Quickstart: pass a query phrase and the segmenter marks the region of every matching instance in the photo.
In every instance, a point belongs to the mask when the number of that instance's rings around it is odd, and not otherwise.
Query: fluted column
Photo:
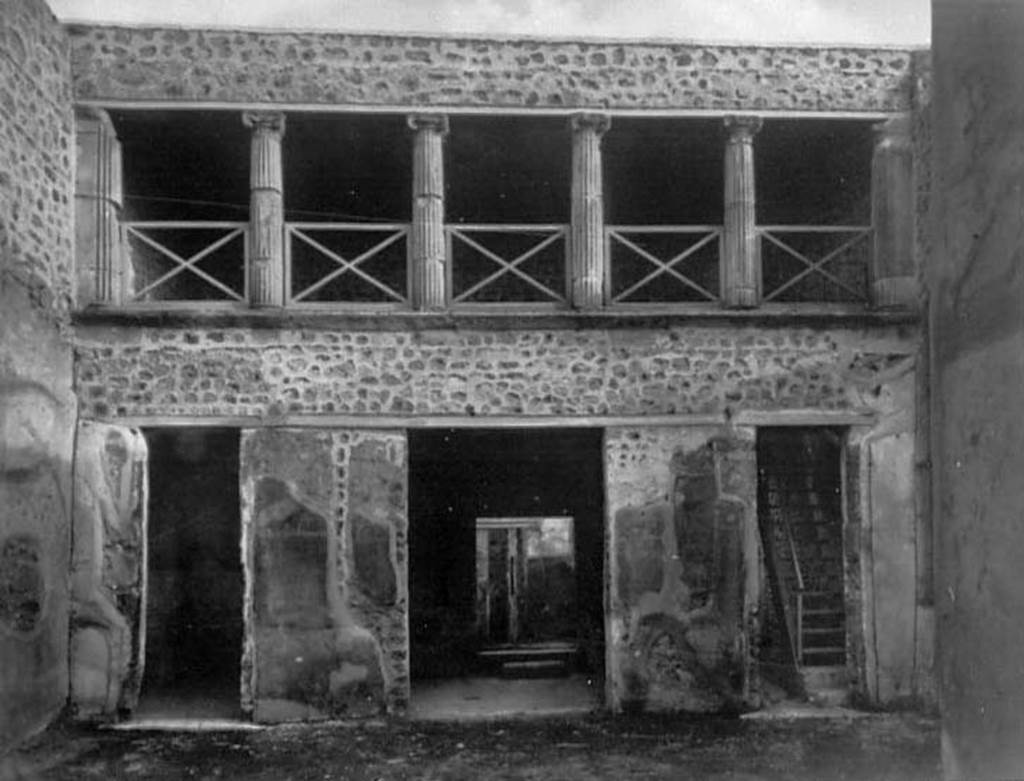
[[[449,128],[448,117],[441,115],[412,115],[407,118],[408,126],[414,131],[413,148],[412,220],[410,244],[413,307],[418,310],[442,310],[447,305],[447,255],[444,228],[445,215],[443,143]]]
[[[752,116],[727,116],[724,121],[727,132],[724,161],[724,224],[722,246],[722,304],[731,308],[750,308],[758,305],[760,296],[760,249],[756,228],[754,151],[753,138],[761,126],[761,118]]]
[[[251,146],[250,190],[249,283],[249,304],[254,307],[284,306],[284,232],[283,175],[281,149],[285,126],[284,114],[277,112],[246,112],[243,116],[243,123],[252,129]]]
[[[125,266],[127,259],[123,244],[120,222],[123,203],[121,147],[109,116],[104,110],[83,108],[76,111],[76,179],[75,200],[76,232],[77,305],[84,306],[90,304],[115,305],[123,303]]]
[[[569,242],[572,306],[581,309],[601,308],[604,300],[604,251],[605,247],[601,139],[610,126],[610,117],[605,114],[576,114],[571,118],[572,144],[571,225]]]
[[[911,307],[916,305],[917,289],[913,252],[913,230],[915,210],[913,175],[913,155],[909,116],[903,115],[893,117],[875,126],[876,138],[872,161],[871,194],[872,203],[873,245],[871,268],[871,303],[877,308]]]

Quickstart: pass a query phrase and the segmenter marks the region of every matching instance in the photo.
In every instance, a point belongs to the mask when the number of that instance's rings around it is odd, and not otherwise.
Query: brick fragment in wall
[[[654,43],[409,37],[396,35],[135,28],[75,25],[68,28],[72,42],[75,95],[81,99],[128,99],[415,106],[494,106],[530,108],[658,108],[844,110],[892,111],[906,109],[910,96],[911,50],[840,47],[772,47]]]
[[[487,332],[434,331],[414,333],[375,332],[131,329],[78,332],[76,386],[84,415],[101,418],[155,415],[218,415],[271,417],[292,414],[404,415],[408,414],[499,415],[626,415],[715,414],[743,410],[816,409],[837,410],[871,408],[886,412],[903,397],[883,390],[913,367],[916,332],[881,326],[876,329],[724,328]]]

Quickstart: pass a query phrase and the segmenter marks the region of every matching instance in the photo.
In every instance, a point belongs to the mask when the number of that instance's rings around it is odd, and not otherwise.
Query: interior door
[[[477,625],[482,644],[486,646],[526,645],[573,639],[576,631],[576,594],[573,519],[568,517],[528,517],[524,518],[478,518],[476,522],[477,566]]]
[[[83,420],[78,427],[74,471],[71,640],[70,645],[71,703],[78,718],[112,718],[130,712],[136,707],[142,683],[145,651],[145,627],[148,481],[148,452],[145,440],[138,429]]]

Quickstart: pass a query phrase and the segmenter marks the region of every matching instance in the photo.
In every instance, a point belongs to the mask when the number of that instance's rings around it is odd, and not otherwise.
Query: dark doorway
[[[231,718],[240,715],[240,662],[243,638],[243,576],[240,551],[239,434],[235,429],[189,428],[145,430],[150,453],[150,498],[148,532],[148,581],[145,674],[137,717]]]
[[[414,707],[417,700],[417,683],[450,679],[489,679],[491,684],[465,697],[496,701],[518,686],[517,695],[527,699],[525,679],[551,691],[575,677],[582,681],[584,699],[599,697],[603,679],[604,631],[603,577],[604,553],[602,431],[587,429],[500,430],[486,429],[412,430],[409,435],[410,599],[411,664]]]
[[[843,429],[823,427],[767,427],[758,429],[757,444],[758,482],[758,517],[768,579],[765,630],[762,635],[761,661],[764,676],[795,694],[817,695],[845,687],[846,639],[843,568],[843,525],[841,460],[844,438]]]

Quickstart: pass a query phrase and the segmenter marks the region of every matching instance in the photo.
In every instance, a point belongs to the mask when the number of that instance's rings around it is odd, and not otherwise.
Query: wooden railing
[[[644,226],[626,225],[611,225],[606,227],[606,256],[609,270],[606,275],[607,299],[612,305],[666,303],[719,300],[721,226],[673,225]]]
[[[796,589],[795,600],[795,616],[787,616],[787,622],[793,641],[798,666],[803,664],[803,655],[804,597],[806,590],[799,554],[791,526],[787,518],[783,514],[782,522],[793,571]]]
[[[247,290],[247,222],[186,221],[124,221],[122,225],[131,281],[125,295],[125,302],[131,304],[159,301],[161,305],[178,302],[204,301],[245,302]]]
[[[410,227],[406,224],[332,223],[327,222],[288,222],[285,227],[286,243],[286,302],[291,305],[343,304],[378,305],[407,305],[409,301],[409,282],[407,247]]]
[[[567,305],[567,246],[568,226],[560,224],[460,224],[446,226],[450,273],[449,286],[452,305],[509,303]]]
[[[761,243],[761,262],[763,286],[763,301],[868,303],[868,280],[872,226],[836,226],[770,225],[758,227]]]

